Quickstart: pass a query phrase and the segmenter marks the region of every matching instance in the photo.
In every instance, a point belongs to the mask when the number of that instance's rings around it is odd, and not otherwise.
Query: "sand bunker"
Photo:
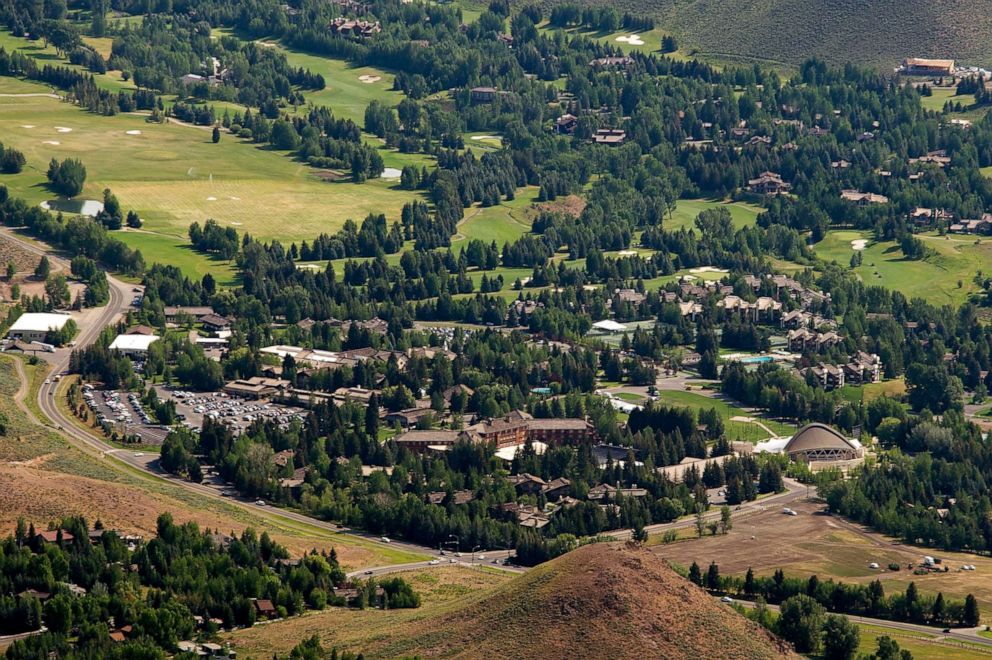
[[[380,178],[387,179],[396,179],[400,178],[402,173],[400,169],[388,167],[383,170]]]
[[[475,140],[479,141],[484,140],[495,140],[499,141],[502,139],[498,136],[490,135],[479,135],[477,136],[471,136],[470,140]]]
[[[21,125],[20,127],[24,129],[32,129],[36,127],[33,125]]]
[[[702,267],[694,268],[690,269],[690,273],[698,274],[709,273],[715,273],[726,274],[730,272],[726,269],[722,269],[710,266],[704,266]]]
[[[240,201],[240,198],[235,196],[232,196],[228,198],[233,201]]]
[[[57,146],[61,145],[59,141],[49,140],[45,140],[47,141],[43,141],[43,144]]]
[[[637,255],[637,252],[634,250],[623,250],[618,253],[621,256],[632,256]]]
[[[137,130],[129,130],[125,132],[128,135],[141,135],[143,131]]]
[[[207,201],[217,201],[217,198],[212,196],[211,196],[207,198],[206,197]]]
[[[851,246],[853,250],[858,251],[865,250],[868,242],[867,239],[857,239],[851,241]]]
[[[357,78],[361,82],[367,84],[371,84],[377,82],[381,80],[381,76],[364,74]]]
[[[57,132],[62,133],[68,133],[72,131],[72,129],[67,127],[57,126],[55,127],[54,127]]]
[[[639,46],[645,43],[641,37],[637,35],[625,35],[623,36],[616,37],[615,41],[628,44],[633,45]]]
[[[231,221],[229,224],[233,226],[242,226],[243,223],[235,221]]]

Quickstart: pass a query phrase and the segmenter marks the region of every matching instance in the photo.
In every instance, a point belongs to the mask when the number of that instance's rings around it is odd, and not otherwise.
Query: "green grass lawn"
[[[685,227],[695,229],[694,219],[704,210],[721,207],[727,209],[730,213],[734,226],[738,228],[754,224],[759,213],[763,211],[762,207],[744,202],[727,202],[720,200],[696,199],[683,199],[678,201],[671,219],[666,218],[663,222],[663,227],[667,230],[673,230]]]
[[[305,92],[305,98],[314,105],[331,107],[336,117],[350,119],[363,127],[365,110],[371,101],[377,100],[389,106],[396,106],[404,97],[402,91],[392,91],[394,75],[381,69],[370,67],[355,67],[344,61],[311,54],[289,48],[277,42],[261,41],[264,47],[275,48],[286,55],[288,63],[294,67],[304,67],[324,77],[326,85],[324,90]],[[218,30],[214,32],[230,35],[230,31]],[[360,80],[365,75],[370,82]]]
[[[461,242],[477,239],[488,243],[495,240],[500,249],[504,243],[514,241],[529,231],[532,223],[527,214],[528,209],[537,201],[538,187],[519,188],[513,200],[504,202],[496,206],[486,207],[475,206],[465,210],[465,218],[458,224],[458,232],[454,238],[452,248],[457,250]]]
[[[758,425],[746,422],[730,421],[730,418],[736,416],[757,417],[757,415],[745,411],[722,400],[686,391],[676,390],[663,390],[658,393],[662,403],[672,406],[677,406],[700,410],[715,409],[724,421],[727,437],[731,440],[741,440],[755,442],[769,438],[769,434]],[[772,420],[758,418],[766,426],[776,433],[783,436],[790,435],[795,431],[794,427]]]
[[[847,268],[853,253],[852,241],[858,239],[870,240],[863,254],[863,265],[853,270],[866,284],[879,285],[902,292],[909,298],[920,297],[934,304],[951,304],[957,306],[966,300],[968,294],[978,290],[971,279],[978,270],[988,270],[992,253],[992,240],[950,235],[943,237],[931,234],[917,236],[936,254],[922,261],[907,260],[895,242],[871,242],[871,233],[851,230],[829,231],[823,241],[817,244],[815,250],[818,256],[828,261],[833,260]]]
[[[89,74],[92,73],[83,67],[69,63],[67,58],[60,57],[55,48],[50,45],[46,46],[43,40],[30,41],[21,37],[16,37],[8,29],[0,29],[0,46],[9,53],[18,52],[36,60],[40,66],[48,64],[61,66]],[[122,89],[135,89],[133,83],[122,80],[120,71],[109,71],[104,74],[93,74],[96,86],[116,92]]]
[[[158,260],[157,255],[168,255],[168,264],[178,266],[188,277],[198,280],[208,273],[212,275],[219,286],[235,286],[237,279],[237,272],[233,262],[226,261],[196,252],[192,248],[185,237],[179,237],[143,231],[125,230],[114,235],[133,248],[140,250],[148,263]]]
[[[900,649],[910,651],[914,660],[965,660],[987,655],[987,646],[956,641],[945,643],[940,642],[939,630],[932,635],[873,625],[858,624],[861,633],[858,653],[867,655],[876,652],[879,637],[887,636],[895,640],[899,645]]]
[[[904,378],[900,378],[874,383],[867,384],[860,386],[846,386],[841,389],[842,396],[847,400],[853,403],[868,403],[880,396],[887,396],[895,398],[900,398],[905,394],[906,388]]]
[[[402,206],[419,194],[400,190],[394,181],[372,180],[364,184],[320,181],[311,168],[281,153],[224,135],[220,143],[212,144],[208,130],[174,124],[150,124],[139,114],[127,114],[104,118],[55,99],[43,97],[0,97],[0,134],[4,143],[23,151],[29,165],[18,175],[0,177],[14,195],[36,204],[52,197],[44,177],[50,158],[79,157],[87,168],[87,183],[81,197],[99,199],[104,188],[112,189],[125,208],[137,211],[150,231],[184,238],[190,223],[211,218],[264,239],[297,241],[338,230],[349,217],[359,222],[370,212],[385,213],[389,219],[398,219]],[[163,249],[145,257],[173,263],[190,263],[188,253],[161,240],[155,247]],[[127,133],[140,130],[140,136]]]

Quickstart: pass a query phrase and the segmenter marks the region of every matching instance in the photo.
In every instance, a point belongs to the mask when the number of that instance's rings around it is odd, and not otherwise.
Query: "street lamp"
[[[475,546],[473,547],[472,552],[472,562],[474,563],[476,560],[475,554],[477,550],[481,548],[480,544]]]

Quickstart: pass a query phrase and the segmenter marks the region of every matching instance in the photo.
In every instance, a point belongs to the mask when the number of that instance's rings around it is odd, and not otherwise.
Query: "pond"
[[[72,199],[56,199],[46,201],[41,203],[41,207],[49,211],[81,215],[93,217],[103,210],[104,206],[102,202],[94,200]]]

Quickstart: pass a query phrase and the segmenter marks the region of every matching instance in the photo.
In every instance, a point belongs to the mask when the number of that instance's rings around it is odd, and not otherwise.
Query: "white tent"
[[[627,329],[625,325],[609,319],[593,323],[592,327],[599,330],[607,332],[621,332]]]

